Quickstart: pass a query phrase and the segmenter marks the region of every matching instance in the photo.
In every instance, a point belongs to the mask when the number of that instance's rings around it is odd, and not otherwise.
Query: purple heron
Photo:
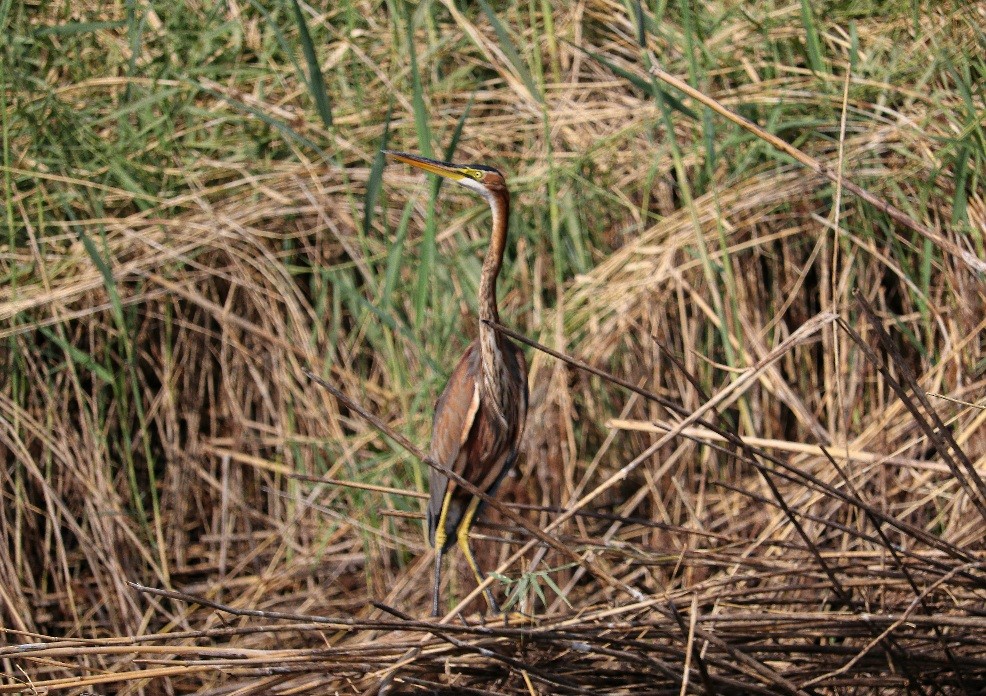
[[[451,180],[481,195],[490,205],[492,216],[491,237],[482,268],[479,290],[479,321],[478,338],[470,344],[456,366],[435,406],[429,457],[491,496],[515,463],[525,424],[528,402],[527,367],[522,351],[485,322],[499,322],[496,294],[496,281],[502,266],[508,227],[510,197],[503,175],[495,169],[481,165],[456,165],[401,152],[385,151],[390,158]],[[429,541],[435,549],[432,615],[439,615],[440,583],[443,554],[457,541],[479,584],[486,578],[469,546],[469,530],[482,510],[482,502],[432,467],[429,482],[430,494],[427,515]],[[491,591],[488,587],[484,593],[492,613],[500,613]]]

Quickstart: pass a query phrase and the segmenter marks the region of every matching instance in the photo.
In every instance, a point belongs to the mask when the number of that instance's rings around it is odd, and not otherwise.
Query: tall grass
[[[661,439],[681,414],[530,350],[532,406],[519,477],[506,483],[501,498],[525,506],[584,506],[609,518],[577,518],[552,532],[623,584],[612,586],[557,554],[532,551],[502,570],[516,606],[550,620],[630,606],[634,592],[723,617],[743,607],[900,614],[917,596],[888,549],[910,552],[923,609],[967,617],[981,597],[982,522],[975,485],[966,485],[891,385],[909,370],[975,468],[986,462],[986,285],[973,260],[986,258],[983,6],[850,5],[624,2],[251,2],[108,5],[87,1],[36,6],[0,1],[0,118],[3,206],[0,239],[0,606],[1,694],[30,677],[38,688],[85,687],[57,679],[119,673],[118,693],[236,689],[242,677],[209,666],[139,682],[130,656],[95,650],[60,658],[18,659],[2,647],[35,641],[37,635],[94,639],[222,628],[218,615],[193,605],[136,594],[126,581],[192,592],[236,607],[379,619],[371,599],[423,616],[431,564],[420,525],[426,469],[304,376],[306,368],[321,374],[416,443],[428,443],[432,407],[455,361],[476,332],[476,295],[490,214],[465,191],[383,165],[382,146],[497,166],[507,174],[514,195],[506,270],[500,281],[501,317],[526,335],[613,372],[692,412],[726,389],[719,425],[755,440],[804,477],[721,448],[707,424],[689,424],[690,439]],[[968,254],[966,258],[898,222],[654,77],[657,65],[894,206]],[[506,560],[527,537],[502,524],[485,530],[480,555],[491,568]],[[311,634],[226,637],[237,648],[312,647]],[[853,655],[834,651],[802,680],[797,660],[774,666],[797,684],[846,665]],[[344,685],[328,676],[297,677],[299,690],[364,688],[376,678],[370,668]],[[814,639],[861,648],[879,636],[854,623]],[[879,341],[857,298],[870,302],[901,354]],[[447,608],[473,590],[469,572],[452,572]],[[914,689],[919,676],[900,670],[906,639],[881,653]],[[364,644],[371,634],[324,634],[329,645]],[[861,659],[845,671],[873,678],[882,670]],[[558,513],[527,509],[529,520],[545,528]],[[363,488],[298,480],[298,474],[360,484]],[[865,586],[841,605],[838,584]],[[950,681],[961,656],[940,657]],[[518,671],[509,671],[509,688],[527,689]],[[957,571],[956,548],[973,570]],[[675,621],[641,612],[634,621]]]

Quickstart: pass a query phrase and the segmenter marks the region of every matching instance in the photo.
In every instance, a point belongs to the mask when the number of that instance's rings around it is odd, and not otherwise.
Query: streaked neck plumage
[[[479,334],[482,363],[483,380],[486,392],[498,416],[502,419],[507,400],[514,397],[496,386],[507,382],[499,372],[506,369],[503,354],[504,342],[497,331],[488,325],[486,321],[499,322],[496,294],[496,281],[501,269],[506,242],[509,213],[509,193],[505,188],[499,191],[485,193],[484,196],[490,204],[492,215],[492,230],[490,243],[483,264],[479,292]]]

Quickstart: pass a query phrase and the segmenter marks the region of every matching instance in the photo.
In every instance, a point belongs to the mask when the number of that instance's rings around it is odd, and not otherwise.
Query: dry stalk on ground
[[[23,243],[1,246],[0,267],[14,280],[0,287],[0,549],[0,692],[129,694],[514,693],[981,693],[986,687],[986,341],[986,284],[975,263],[931,244],[814,171],[758,153],[759,140],[736,148],[751,164],[735,171],[700,148],[702,120],[665,119],[661,103],[612,68],[649,80],[633,19],[610,2],[595,0],[554,10],[554,28],[571,43],[525,35],[553,77],[534,95],[487,17],[444,1],[442,18],[416,38],[434,49],[429,107],[435,126],[452,132],[467,103],[473,103],[457,160],[494,161],[512,174],[519,220],[501,311],[508,328],[635,385],[633,390],[539,351],[532,352],[532,407],[520,477],[507,481],[500,498],[525,524],[493,514],[479,533],[487,567],[496,566],[530,625],[478,620],[469,573],[451,573],[448,595],[463,598],[442,622],[425,621],[431,559],[420,529],[424,466],[305,375],[312,369],[413,443],[424,444],[444,361],[471,332],[475,250],[485,242],[483,217],[443,189],[435,289],[416,324],[416,264],[423,263],[428,206],[403,211],[382,197],[374,218],[363,210],[387,103],[336,113],[334,131],[305,116],[304,90],[199,80],[194,103],[211,118],[235,101],[296,129],[290,157],[261,163],[196,160],[179,193],[150,200],[102,183],[102,164],[61,179],[25,157],[4,170],[20,176],[7,205]],[[832,76],[781,65],[771,79],[747,80],[772,65],[745,17],[727,16],[704,43],[711,54],[750,51],[707,80],[701,91],[735,112],[795,104],[825,114],[825,134],[799,143],[812,157],[892,203],[974,261],[986,221],[986,202],[936,145],[976,129],[955,116],[965,103],[956,88],[947,99],[855,75],[843,101],[846,42],[836,31],[824,35],[836,68]],[[406,68],[383,42],[364,47],[357,35],[334,34],[325,55],[372,67],[371,90],[404,77]],[[105,194],[106,214],[79,219],[71,205],[46,207],[64,188]],[[958,16],[922,15],[920,28],[970,47],[976,35]],[[397,93],[391,137],[412,146],[413,99]],[[479,92],[440,79],[442,60],[483,73]],[[771,40],[785,41],[796,6],[762,17]],[[672,41],[646,35],[648,51],[687,71]],[[879,28],[859,25],[864,52],[887,50]],[[331,143],[339,158],[320,161],[298,141]],[[388,171],[387,187],[420,187],[419,179]],[[122,90],[124,82],[96,80],[88,90]],[[967,227],[949,223],[961,197]],[[243,41],[254,50],[256,26],[246,22]]]

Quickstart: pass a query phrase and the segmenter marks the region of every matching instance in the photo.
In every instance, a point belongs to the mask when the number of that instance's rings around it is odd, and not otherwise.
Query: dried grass
[[[363,206],[393,84],[392,141],[413,150],[414,87],[405,55],[388,44],[412,18],[359,3],[360,34],[343,31],[347,11],[305,12],[334,102],[331,129],[316,117],[303,84],[260,12],[234,3],[220,11],[243,35],[221,49],[267,56],[267,69],[171,80],[75,74],[67,62],[48,74],[61,105],[84,111],[87,91],[115,144],[120,94],[130,87],[147,98],[169,88],[192,105],[176,130],[148,134],[131,164],[150,179],[114,179],[123,162],[39,161],[44,133],[4,120],[8,236],[0,252],[0,356],[0,623],[1,693],[233,694],[376,693],[980,693],[986,690],[986,490],[986,290],[979,270],[986,209],[980,188],[982,93],[963,91],[962,72],[975,74],[982,4],[905,19],[861,18],[850,36],[839,22],[805,26],[799,7],[715,8],[692,20],[675,10],[647,31],[647,46],[672,74],[689,75],[688,42],[701,35],[704,55],[719,58],[696,79],[702,93],[779,130],[779,136],[899,209],[962,253],[950,253],[802,165],[780,162],[765,143],[713,118],[717,162],[705,146],[703,123],[671,110],[581,49],[649,81],[633,15],[619,4],[596,0],[565,6],[495,6],[533,76],[534,92],[485,12],[446,1],[421,12],[414,34],[434,138],[444,145],[468,102],[475,100],[455,159],[495,162],[512,176],[516,218],[501,315],[522,334],[638,385],[635,392],[540,352],[531,352],[532,407],[520,471],[499,496],[523,526],[494,511],[478,533],[481,558],[505,576],[532,623],[506,623],[468,613],[483,606],[467,572],[451,572],[443,596],[463,600],[440,621],[426,620],[432,558],[420,529],[425,468],[392,443],[401,436],[424,445],[443,374],[474,330],[472,304],[485,227],[482,208],[449,187],[442,190],[435,279],[425,286],[427,315],[416,321],[417,269],[428,252],[420,230],[434,210],[417,177],[391,170],[367,235]],[[51,49],[124,50],[123,29],[53,38]],[[387,437],[305,375],[310,368],[395,430]],[[813,73],[796,47],[807,32],[818,32],[832,73]],[[143,56],[152,65],[175,50],[152,11]],[[11,81],[3,87],[14,118],[35,103]],[[263,135],[281,150],[252,159],[244,140]],[[863,66],[842,93],[850,51]],[[77,19],[120,19],[84,5]],[[53,10],[23,27],[67,21]],[[915,58],[925,49],[936,58],[934,71]]]

